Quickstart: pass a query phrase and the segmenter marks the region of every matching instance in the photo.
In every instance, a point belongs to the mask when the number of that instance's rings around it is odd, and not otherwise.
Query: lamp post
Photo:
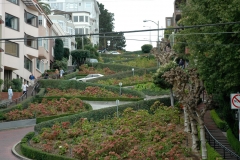
[[[149,31],[149,42],[152,46],[151,37],[151,31]],[[142,26],[145,27],[149,27],[150,30],[151,28],[151,26]]]
[[[119,83],[120,89],[120,97],[122,93],[121,94],[121,90],[122,82]]]
[[[134,68],[132,68],[133,75],[134,77]]]
[[[145,20],[142,22],[148,22],[148,21],[152,22],[156,24],[158,29],[157,42],[158,53],[160,53],[159,40],[159,20],[157,23],[151,20]]]

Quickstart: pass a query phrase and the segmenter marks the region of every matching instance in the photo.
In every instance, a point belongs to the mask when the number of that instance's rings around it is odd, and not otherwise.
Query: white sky
[[[109,12],[114,13],[114,17],[115,19],[114,23],[115,29],[113,30],[117,32],[122,31],[143,30],[148,29],[157,29],[157,25],[152,22],[143,22],[143,20],[151,20],[157,23],[159,22],[159,28],[165,28],[165,17],[172,17],[174,8],[174,0],[97,0],[98,2],[103,4],[105,9]],[[149,44],[150,36],[151,38],[153,47],[156,47],[157,35],[157,31],[153,31],[151,32],[142,32],[130,33],[124,34],[126,41],[126,51],[132,51],[141,50],[141,46],[145,44]],[[159,35],[161,36],[163,35],[163,31],[159,31]],[[137,40],[145,40],[143,41],[135,41]],[[131,39],[137,39],[135,40],[129,40]]]

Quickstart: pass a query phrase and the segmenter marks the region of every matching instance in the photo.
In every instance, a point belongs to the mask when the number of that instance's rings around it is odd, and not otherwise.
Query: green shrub
[[[72,73],[68,74],[67,74],[63,76],[63,79],[67,80],[72,78],[76,77],[76,76],[78,72],[78,70]]]
[[[218,128],[222,130],[223,131],[227,131],[228,130],[228,126],[226,122],[221,119],[220,119],[215,110],[211,110],[210,113],[211,117],[214,121]]]
[[[233,134],[231,129],[228,129],[227,132],[227,137],[228,141],[233,149],[236,153],[238,155],[240,155],[240,143],[238,139],[233,135],[235,134]]]
[[[207,144],[207,154],[208,160],[223,160],[222,156],[207,143],[206,146]]]
[[[149,53],[153,47],[151,44],[146,44],[142,46],[141,45],[142,52],[145,53]]]

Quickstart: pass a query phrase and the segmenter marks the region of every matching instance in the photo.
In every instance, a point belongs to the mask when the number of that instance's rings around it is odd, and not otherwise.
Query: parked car
[[[89,59],[89,61],[87,62],[92,63],[98,63],[98,60],[96,59]]]
[[[88,80],[98,78],[103,76],[105,75],[99,74],[90,74],[85,77],[80,79],[77,79],[77,81],[87,82],[86,81]]]
[[[116,51],[112,51],[111,54],[117,54],[115,55],[119,54],[120,54],[120,53]]]

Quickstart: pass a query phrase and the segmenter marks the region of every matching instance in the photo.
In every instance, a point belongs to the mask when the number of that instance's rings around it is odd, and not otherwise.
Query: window
[[[31,73],[32,71],[32,61],[26,57],[24,55],[24,68],[30,71]]]
[[[25,22],[33,26],[37,27],[38,25],[38,20],[37,16],[34,15],[26,11],[25,12]]]
[[[79,6],[81,6],[81,3],[79,3]]]
[[[86,2],[85,4],[85,8],[91,8],[92,6],[91,7],[91,2]]]
[[[84,29],[83,28],[79,28],[79,34],[84,34]]]
[[[37,58],[36,61],[36,68],[40,70],[40,64],[41,60]]]
[[[19,5],[19,0],[8,0],[9,2]]]
[[[78,16],[74,16],[74,22],[78,22]]]
[[[79,16],[79,22],[84,22],[84,16]]]
[[[42,73],[44,73],[44,62],[41,60],[37,58],[36,59],[36,69],[37,69]]]
[[[78,34],[78,28],[75,29],[75,34]]]
[[[85,28],[85,34],[90,34],[87,32],[89,32],[88,28]]]
[[[16,17],[12,15],[6,13],[5,16],[5,23],[6,27],[8,27],[15,30],[19,30],[19,18]]]
[[[25,37],[25,45],[32,48],[37,49],[38,49],[38,45],[37,40],[35,37],[25,34],[24,39]]]
[[[19,53],[18,55],[19,51],[19,44],[8,41],[6,41],[5,46],[5,53],[16,57],[19,57]]]
[[[85,22],[88,22],[89,21],[88,16],[85,16]]]
[[[172,25],[171,22],[172,20],[171,19],[167,19],[167,26],[171,26]]]

